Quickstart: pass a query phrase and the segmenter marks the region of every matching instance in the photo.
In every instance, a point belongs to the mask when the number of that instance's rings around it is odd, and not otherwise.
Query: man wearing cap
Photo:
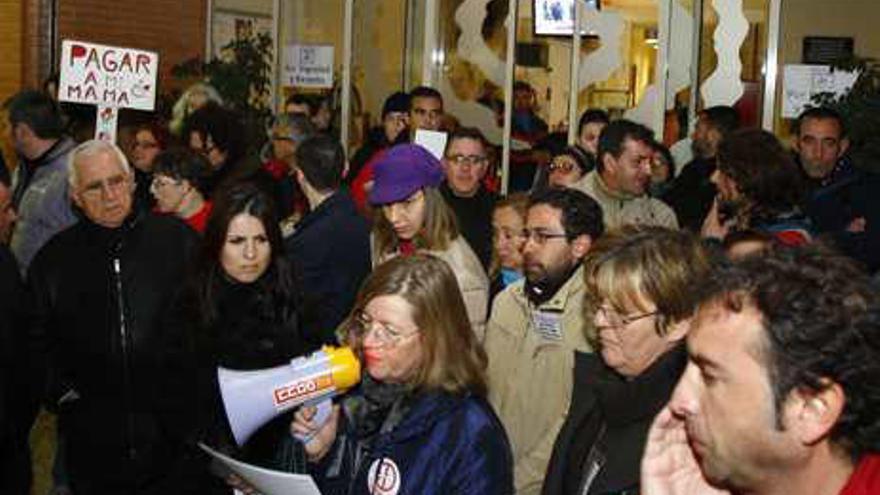
[[[408,126],[410,122],[409,115],[410,98],[406,92],[395,92],[385,100],[382,110],[382,124],[373,128],[369,131],[364,144],[352,157],[347,177],[349,182],[353,181],[364,167],[379,151],[384,150],[391,146],[408,142],[409,138]]]
[[[374,165],[378,157],[390,147],[410,141],[410,111],[411,99],[408,93],[396,92],[389,96],[384,103],[382,113],[382,126],[374,128],[370,133],[364,146],[355,153],[347,176],[353,199],[360,210],[364,213],[368,213],[367,199],[366,195],[372,185]]]
[[[396,93],[387,100],[385,106],[389,108],[389,113],[386,117],[383,107],[383,125],[393,117],[399,120],[397,124],[389,123],[391,129],[400,129],[395,142],[391,142],[388,146],[413,141],[417,130],[439,131],[441,126],[444,113],[442,96],[436,89],[425,86],[415,87],[409,94]],[[356,203],[363,213],[367,213],[367,208],[366,194],[372,186],[374,161],[388,148],[383,148],[380,152],[374,153],[361,169],[353,172],[357,174],[351,184],[352,195]],[[406,116],[400,115],[405,105]],[[401,126],[404,120],[407,126]],[[402,131],[408,129],[407,133]]]
[[[392,257],[411,255],[417,252],[431,254],[445,261],[455,274],[471,323],[478,338],[482,340],[488,305],[489,282],[479,260],[458,229],[454,214],[438,191],[444,175],[440,162],[428,151],[418,145],[402,144],[391,148],[378,159],[375,168],[374,183],[369,195],[369,202],[375,208],[379,209],[371,236],[372,263],[374,267]]]

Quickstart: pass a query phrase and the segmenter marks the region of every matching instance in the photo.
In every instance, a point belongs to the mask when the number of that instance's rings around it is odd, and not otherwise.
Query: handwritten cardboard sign
[[[154,110],[158,67],[158,54],[154,52],[97,44],[65,39],[62,43],[62,51],[58,97],[59,101],[96,105],[100,107],[127,108],[150,111]]]

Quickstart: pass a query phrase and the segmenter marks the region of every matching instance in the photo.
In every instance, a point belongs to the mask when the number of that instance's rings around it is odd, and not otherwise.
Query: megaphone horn
[[[217,372],[219,387],[229,423],[237,444],[241,447],[253,433],[276,416],[298,406],[316,403],[340,394],[360,382],[360,365],[350,348],[325,347],[311,355],[294,359],[289,364],[263,370],[249,371],[232,370],[218,367]]]

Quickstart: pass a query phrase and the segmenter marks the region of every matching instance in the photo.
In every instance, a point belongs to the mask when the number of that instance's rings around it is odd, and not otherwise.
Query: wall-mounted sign
[[[286,86],[306,88],[333,88],[334,56],[334,47],[330,45],[316,45],[295,44],[284,47],[283,81]]]
[[[129,108],[150,111],[154,110],[158,65],[158,55],[154,52],[109,46],[70,40],[64,40],[62,44],[62,53],[58,97],[61,101],[119,108]]]
[[[803,38],[802,57],[804,64],[833,64],[842,60],[847,60],[852,58],[854,53],[854,38],[850,37],[831,37],[810,36]]]

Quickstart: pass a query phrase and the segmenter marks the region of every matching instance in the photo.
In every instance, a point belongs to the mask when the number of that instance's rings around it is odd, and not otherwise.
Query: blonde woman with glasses
[[[556,441],[543,488],[543,494],[578,494],[639,493],[639,474],[641,457],[651,421],[669,399],[686,363],[685,339],[695,306],[694,287],[709,270],[709,258],[700,241],[690,233],[658,227],[628,226],[605,234],[594,246],[585,262],[585,280],[600,354],[575,352],[573,398],[566,420]]]

